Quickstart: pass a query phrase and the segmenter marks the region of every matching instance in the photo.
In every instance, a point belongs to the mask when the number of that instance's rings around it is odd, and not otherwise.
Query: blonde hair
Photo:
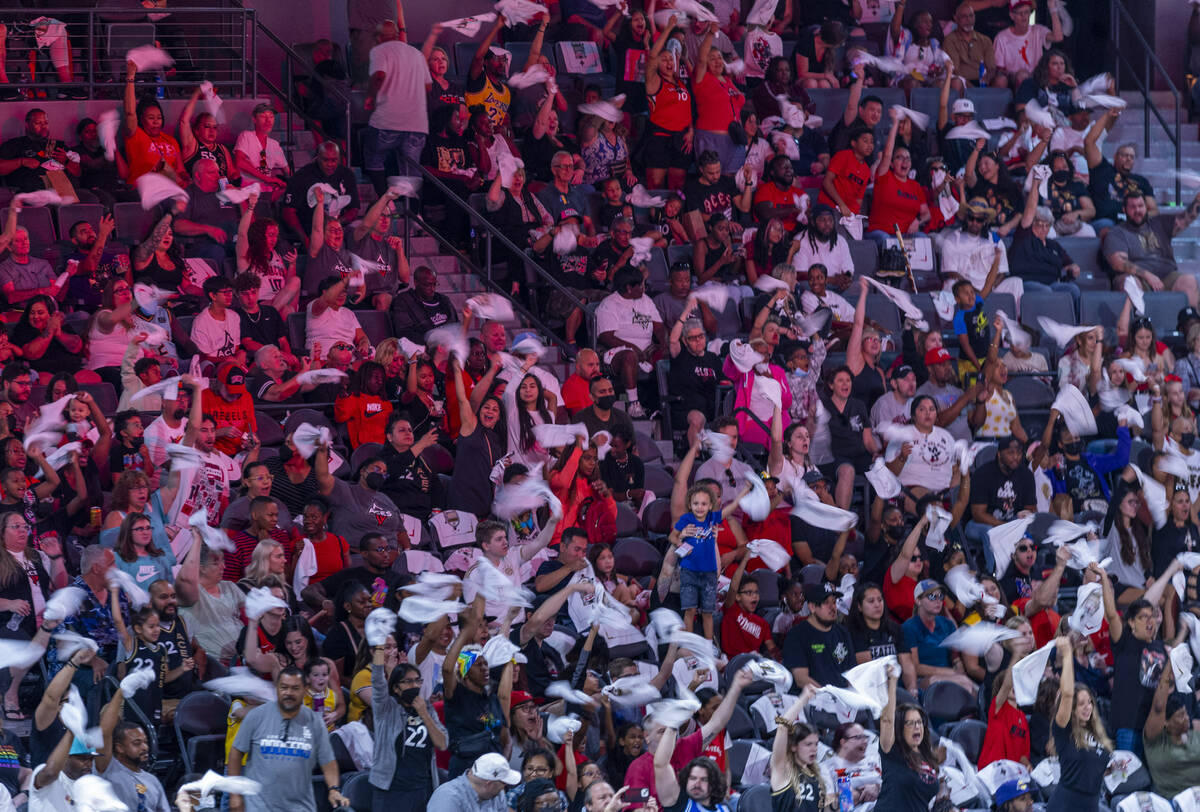
[[[1100,718],[1099,709],[1094,693],[1085,685],[1076,683],[1075,687],[1070,722],[1070,730],[1072,739],[1076,747],[1082,750],[1090,749],[1096,743],[1107,752],[1112,752],[1114,748],[1113,742],[1108,736]],[[1089,721],[1085,724],[1078,719],[1075,706],[1081,691],[1086,692],[1092,700],[1093,712]],[[1088,740],[1094,738],[1094,742]]]
[[[245,571],[244,579],[256,585],[261,585],[266,578],[272,574],[270,570],[270,557],[275,549],[282,549],[282,545],[272,539],[264,539],[259,541],[252,553],[251,560]]]

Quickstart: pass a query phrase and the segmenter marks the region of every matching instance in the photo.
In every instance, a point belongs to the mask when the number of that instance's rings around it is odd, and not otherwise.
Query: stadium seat
[[[56,243],[56,237],[50,207],[36,207],[28,206],[21,209],[17,218],[18,225],[27,229],[29,233],[31,248],[35,252],[51,247]],[[9,207],[0,211],[0,224],[7,222]]]
[[[613,547],[613,553],[615,560],[615,571],[627,576],[640,577],[651,575],[657,575],[661,565],[662,557],[657,548],[643,539],[637,538],[619,538]]]
[[[656,291],[666,290],[668,284],[669,266],[665,253],[662,248],[655,246],[650,250],[650,260],[647,264],[648,279],[651,288]]]
[[[102,382],[98,383],[80,384],[80,390],[88,392],[95,401],[98,408],[106,415],[110,415],[117,411],[118,397],[112,383]]]
[[[303,311],[290,314],[287,319],[288,339],[294,354],[297,353],[305,354],[306,350],[306,313]]]
[[[1022,300],[1021,323],[1041,333],[1041,329],[1038,322],[1038,318],[1043,316],[1054,321],[1064,324],[1072,325],[1076,323],[1073,299],[1070,294],[1063,292],[1050,292],[1024,296]]]
[[[641,532],[641,522],[636,512],[631,509],[628,503],[624,502],[617,503],[616,522],[616,530],[618,538],[639,536]]]
[[[324,426],[333,429],[333,424],[327,415],[320,411],[309,408],[301,408],[289,413],[283,424],[283,430],[285,437],[290,436],[299,425],[307,423],[317,427]]]
[[[113,205],[113,214],[116,225],[115,235],[127,244],[134,245],[147,238],[160,218],[159,213],[155,210],[145,211],[138,202],[118,202]]]
[[[266,412],[256,410],[255,415],[258,438],[262,446],[277,446],[282,444],[284,439],[283,429],[275,418]]]
[[[663,536],[669,534],[671,527],[671,514],[669,498],[659,498],[646,507],[643,513],[642,521],[643,527],[647,533]]]
[[[915,111],[928,115],[930,119],[928,130],[932,131],[936,129],[940,98],[940,87],[914,87],[910,93],[910,102],[908,106]],[[951,103],[957,94],[951,93]]]
[[[755,738],[757,734],[753,732],[747,736],[739,738],[733,736],[731,729],[727,729],[728,735],[733,739],[726,752],[727,765],[732,785],[730,789],[741,787],[741,778],[744,773],[749,754],[756,743]],[[739,711],[743,714],[749,715],[744,708],[737,706],[735,712]],[[739,798],[738,808],[742,809],[742,802]]]
[[[734,740],[743,739],[752,739],[757,737],[757,729],[751,716],[746,709],[739,705],[735,705],[729,722],[726,727],[726,734]]]
[[[1010,108],[1013,99],[1012,92],[1005,88],[983,87],[969,87],[967,91],[967,98],[973,102],[976,110],[975,117],[977,121],[1004,116],[1012,118]]]
[[[61,205],[57,209],[57,219],[58,233],[61,240],[66,241],[70,239],[69,231],[72,225],[81,220],[89,223],[98,230],[100,220],[104,213],[104,207],[97,203],[77,203]]]
[[[931,685],[924,693],[922,705],[933,724],[950,721],[957,721],[977,710],[977,705],[973,696],[961,686],[950,682],[938,682]]]
[[[391,324],[389,313],[376,310],[360,310],[355,313],[360,325],[370,342],[372,346],[377,346],[382,341],[394,334]]]
[[[758,583],[760,595],[760,605],[776,605],[779,600],[779,577],[777,573],[769,569],[761,569],[748,573],[747,577]]]
[[[350,776],[343,784],[342,794],[349,800],[351,808],[355,810],[367,810],[372,809],[373,797],[373,788],[370,782],[370,771],[359,771]],[[331,740],[341,740],[340,737],[334,736]]]
[[[761,783],[745,788],[739,798],[737,808],[742,812],[772,812],[773,804],[770,785],[765,783]]]
[[[181,699],[177,707],[173,723],[178,750],[186,773],[200,772],[206,769],[221,769],[230,702],[216,693],[209,691],[199,691],[187,695]],[[206,750],[205,760],[201,760],[201,746]]]
[[[674,479],[671,473],[658,464],[644,465],[644,487],[659,497],[669,497],[674,485]]]
[[[1104,325],[1106,334],[1106,340],[1110,341],[1115,338],[1115,326],[1121,311],[1127,298],[1126,293],[1111,291],[1086,291],[1082,293],[1080,304],[1080,324]]]
[[[867,317],[878,323],[881,327],[893,335],[899,335],[901,331],[902,317],[898,308],[891,300],[881,294],[873,293],[867,295],[866,310]]]
[[[815,114],[821,116],[823,123],[821,128],[822,132],[828,133],[844,113],[850,91],[839,89],[809,89],[808,93],[814,104]]]
[[[1172,291],[1145,292],[1145,303],[1146,315],[1152,323],[1156,337],[1161,341],[1166,337],[1177,337],[1176,329],[1178,318],[1178,313],[1188,305],[1186,294]]]
[[[978,762],[987,727],[986,723],[977,719],[964,719],[953,728],[949,735],[950,739],[960,745],[972,763]]]
[[[1002,311],[1011,318],[1015,319],[1017,315],[1017,311],[1015,299],[1011,294],[1006,293],[992,292],[984,301],[984,311],[988,318],[989,324],[997,312]]]
[[[878,266],[878,245],[872,240],[847,240],[856,276],[873,276]]]

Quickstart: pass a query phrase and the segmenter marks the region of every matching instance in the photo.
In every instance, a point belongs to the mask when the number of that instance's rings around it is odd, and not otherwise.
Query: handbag
[[[734,119],[728,126],[727,132],[730,138],[736,146],[746,146],[748,143],[748,137],[744,127],[740,120]]]
[[[499,741],[492,731],[483,731],[468,736],[456,738],[451,744],[451,749],[454,755],[465,760],[472,760],[485,753],[499,750]]]

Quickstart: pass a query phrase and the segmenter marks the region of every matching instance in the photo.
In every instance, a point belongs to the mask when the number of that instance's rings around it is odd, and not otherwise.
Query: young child
[[[143,439],[144,429],[140,415],[136,411],[128,410],[115,414],[113,420],[116,436],[109,453],[109,466],[114,486],[124,471],[129,470],[141,471],[152,477],[154,472],[149,453]]]
[[[603,232],[610,231],[613,221],[618,217],[624,217],[631,221],[633,220],[633,207],[624,201],[624,195],[620,180],[616,178],[610,178],[601,183],[602,202],[597,216],[599,230]]]
[[[716,605],[719,559],[716,542],[717,529],[721,523],[723,511],[733,510],[751,489],[748,483],[723,510],[714,506],[714,497],[706,487],[695,485],[688,490],[686,499],[690,512],[683,514],[676,522],[668,538],[680,559],[680,596],[686,630],[692,631],[697,608],[701,614],[704,637],[713,640],[713,614]]]
[[[332,731],[336,728],[338,721],[345,715],[346,710],[340,690],[336,690],[330,686],[330,665],[326,660],[314,658],[307,661],[303,669],[306,688],[304,703],[307,707],[312,708],[322,715],[328,730]]]
[[[158,643],[161,631],[158,612],[148,605],[132,613],[129,626],[124,623],[119,599],[120,587],[110,585],[111,610],[125,659],[118,664],[117,677],[122,680],[130,671],[149,666],[154,669],[159,678],[137,693],[132,699],[152,723],[157,725],[171,721],[172,713],[164,713],[163,702],[163,690],[165,685],[178,679],[184,674],[193,670],[195,665],[192,657],[185,657],[177,669],[167,670],[167,648]]]
[[[99,432],[92,420],[90,405],[77,397],[70,400],[65,411],[68,422],[66,433],[66,438],[68,442],[86,439],[91,440],[94,444],[99,438]]]
[[[755,612],[760,599],[759,585],[752,579],[747,581],[744,577],[747,564],[752,556],[748,551],[743,557],[732,577],[724,606],[721,635],[721,649],[729,659],[743,653],[759,652],[765,645],[765,653],[774,658],[780,653],[771,635],[769,623]]]
[[[650,215],[650,222],[665,241],[664,245],[676,245],[691,244],[680,219],[683,209],[683,200],[678,193],[671,193],[667,198],[663,207],[652,209]]]
[[[952,291],[956,304],[953,320],[954,330],[960,346],[959,374],[964,381],[970,376],[978,375],[982,368],[982,359],[986,357],[991,339],[990,325],[984,309],[984,300],[993,290],[1000,265],[1000,251],[998,251],[989,270],[982,292],[978,292],[970,281],[962,278],[953,284]]]
[[[782,595],[783,599],[781,610],[774,619],[772,626],[772,634],[777,645],[782,642],[788,631],[796,625],[804,621],[806,616],[804,612],[806,603],[803,591],[803,584],[797,580],[790,581]]]

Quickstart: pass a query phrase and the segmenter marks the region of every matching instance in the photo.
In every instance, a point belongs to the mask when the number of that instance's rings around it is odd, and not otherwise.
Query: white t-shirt
[[[45,769],[46,763],[34,767],[29,786],[29,801],[28,808],[29,812],[61,812],[75,808],[72,798],[74,783],[61,769],[55,780],[39,789],[36,783],[36,779],[41,770]],[[12,808],[11,796],[8,800],[8,808]]]
[[[240,319],[238,313],[232,310],[226,310],[224,321],[219,321],[211,313],[210,308],[206,308],[194,318],[190,336],[203,354],[225,358],[234,355],[240,347]]]
[[[835,321],[850,323],[854,320],[855,307],[849,303],[846,299],[836,292],[827,288],[825,294],[821,297],[817,297],[811,290],[807,290],[801,295],[800,304],[803,315],[810,315],[820,307],[829,307]]]
[[[418,663],[415,658],[419,643],[413,646],[407,653],[408,662],[414,664],[418,669],[423,680],[420,689],[420,697],[427,699],[431,696],[434,690],[441,682],[441,668],[446,655],[438,653],[431,649],[426,655],[425,659]]]
[[[845,273],[853,274],[855,269],[847,238],[839,233],[835,246],[819,240],[810,240],[808,235],[801,231],[794,241],[799,245],[791,263],[798,272],[806,274],[812,265],[819,263],[825,266],[830,277]],[[815,251],[813,245],[814,241],[816,245]]]
[[[507,554],[496,566],[509,580],[515,587],[520,588],[526,579],[532,576],[526,563],[522,561],[520,548],[510,548]],[[481,577],[477,563],[467,571],[463,579],[463,600],[468,604],[474,600],[478,592]],[[488,599],[485,603],[485,614],[494,617],[504,617],[510,607]],[[520,623],[524,618],[524,610],[520,611],[513,623]]]
[[[953,436],[943,428],[934,426],[929,434],[918,433],[921,437],[912,444],[912,451],[898,477],[902,485],[907,487],[918,486],[933,491],[942,491],[949,487],[953,474],[955,461]],[[886,460],[894,460],[901,450],[901,443],[891,443],[887,449]]]
[[[745,38],[745,45],[744,49],[746,70],[745,76],[762,78],[771,59],[783,55],[782,48],[782,40],[779,35],[762,28],[754,27],[747,31]]]
[[[229,498],[230,484],[241,478],[241,466],[236,460],[219,451],[206,452],[199,452],[202,463],[200,468],[185,468],[180,471],[180,484],[175,500],[170,509],[168,517],[170,523],[183,526],[191,514],[202,507],[207,510],[210,526],[218,527],[221,515]],[[180,534],[190,548],[191,535]],[[184,549],[175,551],[180,561],[186,553]]]
[[[382,71],[384,77],[375,99],[375,108],[369,120],[370,126],[380,130],[428,133],[427,99],[426,88],[433,83],[427,63],[419,50],[405,43],[395,40],[378,44],[370,50],[368,73],[372,76]]]
[[[1025,35],[1016,35],[1012,27],[1004,29],[997,34],[994,40],[995,63],[998,67],[1009,72],[1027,71],[1032,72],[1046,48],[1051,31],[1045,26],[1036,24],[1031,26]]]
[[[354,312],[346,307],[334,308],[329,306],[318,316],[313,315],[313,302],[307,306],[306,350],[311,354],[314,343],[320,343],[323,353],[327,355],[329,348],[340,341],[354,345],[356,332],[361,326]]]
[[[269,136],[264,147],[253,130],[247,130],[240,133],[235,143],[234,151],[245,155],[246,159],[256,167],[261,167],[262,159],[262,154],[265,149],[265,159],[268,171],[288,168],[287,158],[279,142]]]
[[[180,443],[185,433],[188,421],[186,417],[182,418],[178,428],[170,428],[160,415],[145,428],[143,438],[153,465],[162,466],[166,462],[167,456],[165,448],[168,443]]]
[[[635,300],[626,299],[618,293],[613,293],[602,300],[596,310],[596,327],[598,335],[611,331],[617,339],[632,344],[644,351],[652,344],[654,336],[654,324],[662,324],[662,318],[650,297],[645,295]]]

